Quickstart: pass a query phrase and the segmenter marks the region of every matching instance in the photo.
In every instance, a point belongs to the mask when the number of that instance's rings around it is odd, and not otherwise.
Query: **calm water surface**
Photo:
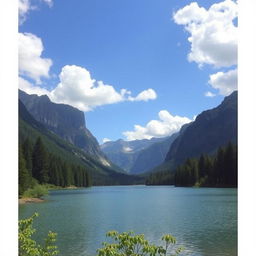
[[[96,254],[96,249],[100,247],[102,242],[106,240],[105,233],[110,230],[116,230],[120,232],[132,230],[137,233],[144,233],[146,238],[152,242],[160,243],[160,239],[163,234],[169,233],[175,236],[179,244],[186,248],[186,255],[199,256],[237,256],[237,189],[205,188],[177,188],[169,186],[113,186],[109,187],[95,187],[84,189],[51,191],[46,202],[38,204],[28,204],[19,206],[19,218],[30,217],[35,211],[41,215],[35,220],[35,228],[39,231],[36,239],[40,241],[50,230],[58,233],[58,244],[61,256],[92,256]]]

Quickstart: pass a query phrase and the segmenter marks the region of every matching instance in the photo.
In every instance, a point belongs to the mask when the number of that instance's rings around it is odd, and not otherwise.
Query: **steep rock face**
[[[68,164],[84,166],[89,173],[92,178],[93,185],[123,185],[140,184],[143,182],[143,178],[137,177],[132,175],[128,175],[122,172],[114,166],[108,166],[104,165],[97,159],[96,159],[79,148],[68,142],[45,127],[42,123],[35,120],[33,116],[29,113],[23,103],[19,99],[19,143],[23,144],[26,139],[28,139],[34,144],[39,136],[46,148],[47,152],[59,158],[64,162],[67,162]]]
[[[186,126],[177,138],[172,144],[168,153],[166,157],[166,162],[171,162],[175,165],[180,164],[190,157],[198,157],[201,153],[206,153],[210,154],[215,152],[217,148],[226,144],[230,141],[237,144],[237,90],[231,94],[232,95],[227,96],[219,106],[213,109],[205,111],[198,115],[195,121]]]
[[[65,140],[71,143],[85,151],[87,153],[101,160],[102,163],[109,165],[108,161],[104,155],[101,151],[98,143],[96,139],[90,132],[86,127],[85,122],[84,113],[81,111],[71,106],[64,104],[58,104],[51,102],[49,98],[45,95],[41,96],[33,95],[29,95],[19,89],[19,98],[25,106],[29,112],[36,120],[44,125],[48,129],[61,137]]]
[[[166,155],[171,144],[175,137],[173,134],[173,137],[161,138],[153,138],[149,140],[144,139],[144,140],[125,141],[121,139],[104,143],[101,147],[102,150],[112,162],[126,171],[132,174],[138,174],[146,171],[154,167],[164,161]]]

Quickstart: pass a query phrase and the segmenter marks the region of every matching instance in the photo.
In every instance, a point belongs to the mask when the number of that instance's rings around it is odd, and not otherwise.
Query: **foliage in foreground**
[[[58,252],[56,244],[55,246],[56,238],[57,234],[50,231],[45,239],[45,241],[43,245],[38,244],[35,240],[32,239],[32,235],[37,231],[33,228],[33,219],[39,215],[37,213],[33,214],[30,218],[21,220],[19,222],[19,232],[18,236],[19,242],[19,256],[51,256],[58,255]]]
[[[161,245],[159,246],[151,244],[145,239],[143,234],[138,235],[134,235],[133,232],[127,232],[119,233],[116,231],[109,231],[105,236],[112,238],[116,243],[103,243],[103,248],[97,250],[97,256],[168,256],[177,256],[184,250],[180,247],[175,247],[176,239],[172,236],[168,234],[162,237],[162,241],[164,242],[164,246]],[[49,231],[48,236],[43,240],[45,241],[43,245],[38,244],[35,240],[32,239],[32,235],[37,231],[33,227],[33,222],[35,217],[38,217],[38,213],[34,213],[30,218],[24,219],[19,221],[19,231],[18,235],[19,243],[19,256],[52,256],[59,255],[59,251],[57,250],[57,246],[55,245],[57,234],[53,232]]]
[[[131,232],[118,233],[117,231],[111,231],[106,234],[106,236],[111,238],[116,242],[111,244],[109,243],[103,243],[103,248],[97,250],[98,253],[97,256],[165,256],[167,255],[172,256],[176,256],[180,254],[183,249],[180,247],[175,248],[176,240],[173,236],[169,235],[164,235],[161,240],[164,242],[164,246],[161,245],[159,246],[151,244],[145,239],[143,234],[135,235]]]

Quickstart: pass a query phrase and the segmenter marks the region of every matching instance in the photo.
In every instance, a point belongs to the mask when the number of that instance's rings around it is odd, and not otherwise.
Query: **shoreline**
[[[23,204],[34,203],[41,203],[46,201],[45,199],[39,198],[19,198],[18,201],[19,204]]]

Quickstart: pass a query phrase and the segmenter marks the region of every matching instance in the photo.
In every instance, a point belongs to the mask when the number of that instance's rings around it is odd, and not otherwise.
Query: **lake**
[[[171,186],[106,186],[102,187],[93,187],[84,189],[51,191],[45,203],[19,205],[19,218],[25,218],[30,216],[35,212],[39,212],[39,217],[35,219],[34,226],[38,233],[36,239],[40,241],[50,230],[58,233],[57,242],[61,256],[95,256],[97,248],[101,247],[101,243],[106,240],[105,233],[110,230],[116,230],[120,232],[132,230],[136,233],[144,233],[147,240],[160,244],[161,235],[169,233],[176,237],[178,244],[186,248],[186,255],[199,256],[237,256],[237,189],[225,188],[178,188]]]

